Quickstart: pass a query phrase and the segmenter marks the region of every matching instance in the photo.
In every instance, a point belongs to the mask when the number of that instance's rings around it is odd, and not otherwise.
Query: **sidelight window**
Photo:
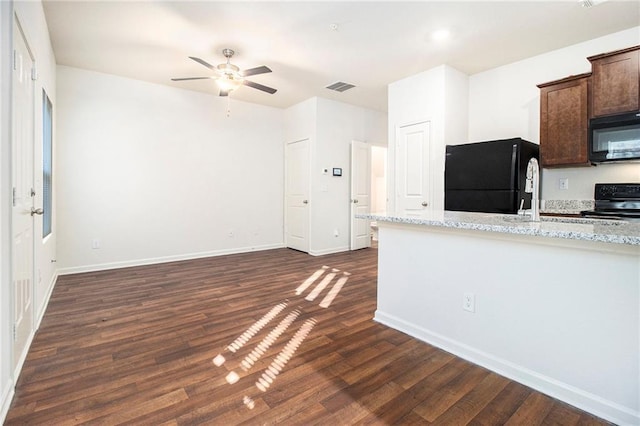
[[[52,114],[52,103],[43,89],[43,179],[43,233],[42,231],[43,238],[51,234],[52,230],[52,129],[53,125]]]

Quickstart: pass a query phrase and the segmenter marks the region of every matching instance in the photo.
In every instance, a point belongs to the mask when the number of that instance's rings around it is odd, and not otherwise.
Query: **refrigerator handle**
[[[519,174],[518,153],[518,144],[513,143],[512,147],[511,164],[511,178],[512,180],[511,185],[511,189],[517,191],[519,190],[519,182],[518,178]]]

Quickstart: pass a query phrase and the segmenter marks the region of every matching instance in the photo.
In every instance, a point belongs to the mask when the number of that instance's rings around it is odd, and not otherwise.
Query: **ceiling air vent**
[[[355,85],[343,82],[337,82],[325,87],[328,89],[333,90],[339,92],[343,92],[347,90],[351,89],[355,87]]]

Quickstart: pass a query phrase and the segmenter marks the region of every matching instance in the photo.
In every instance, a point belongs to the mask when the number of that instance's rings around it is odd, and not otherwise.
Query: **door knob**
[[[356,199],[354,199],[353,202],[355,204],[357,204],[359,201]]]
[[[301,202],[304,204],[308,204],[308,199],[307,201],[306,199]]]
[[[424,207],[428,206],[428,202],[424,201],[420,204]]]
[[[38,215],[43,215],[44,212],[42,208],[34,209],[36,208],[31,207],[31,211],[30,212],[31,216]]]

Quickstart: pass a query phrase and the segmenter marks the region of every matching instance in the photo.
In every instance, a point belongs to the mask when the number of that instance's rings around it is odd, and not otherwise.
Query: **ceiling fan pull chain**
[[[227,96],[227,109],[226,114],[228,118],[230,115],[230,96]]]

